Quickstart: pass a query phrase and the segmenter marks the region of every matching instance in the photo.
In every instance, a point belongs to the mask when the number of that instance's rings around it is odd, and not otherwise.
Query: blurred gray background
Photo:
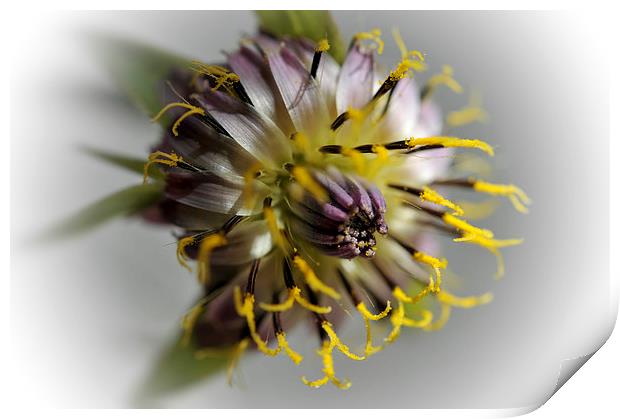
[[[608,67],[596,30],[582,16],[557,12],[335,12],[345,40],[356,32],[381,27],[388,45],[381,61],[390,66],[399,57],[388,32],[398,26],[409,47],[424,51],[434,71],[449,63],[462,85],[480,90],[491,118],[488,124],[469,126],[458,132],[464,137],[483,138],[496,145],[496,180],[521,185],[534,200],[530,215],[522,216],[505,203],[487,223],[501,237],[525,237],[525,245],[505,250],[507,276],[499,282],[493,280],[495,260],[476,247],[445,245],[451,268],[465,279],[455,293],[495,292],[492,304],[471,310],[455,310],[445,329],[434,333],[407,330],[398,343],[361,364],[336,357],[337,373],[354,381],[346,393],[329,386],[315,391],[302,385],[298,377],[319,375],[320,360],[312,355],[315,339],[304,344],[304,327],[291,334],[293,344],[309,359],[298,368],[282,357],[249,356],[241,361],[235,387],[229,388],[222,376],[155,402],[162,407],[329,407],[518,408],[541,405],[554,391],[562,361],[594,352],[610,334],[616,311],[609,294],[609,202]],[[220,60],[220,50],[233,50],[240,35],[254,31],[255,19],[251,12],[136,12],[58,13],[33,16],[32,25],[16,37],[24,52],[14,64],[11,98],[11,205],[12,251],[11,308],[14,343],[22,379],[18,384],[42,405],[69,407],[122,407],[136,405],[135,394],[161,351],[177,333],[180,318],[199,292],[195,279],[176,263],[170,230],[145,225],[137,220],[119,220],[79,239],[45,246],[36,243],[36,235],[78,208],[141,179],[79,153],[79,146],[85,144],[142,157],[158,138],[159,129],[123,99],[96,60],[83,34],[92,31],[120,34],[208,62]],[[467,97],[441,93],[438,97],[446,110],[455,109],[467,103]],[[342,336],[354,343],[363,326],[353,320]]]

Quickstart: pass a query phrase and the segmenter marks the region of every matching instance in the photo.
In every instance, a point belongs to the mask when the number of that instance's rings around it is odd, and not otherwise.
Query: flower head
[[[451,307],[470,307],[490,301],[490,296],[456,297],[443,288],[442,278],[449,262],[439,254],[431,232],[448,233],[457,242],[475,244],[491,251],[498,259],[498,275],[504,271],[499,248],[518,244],[518,240],[498,240],[490,230],[471,225],[464,207],[448,198],[451,188],[464,188],[482,193],[507,196],[519,211],[526,212],[527,196],[514,185],[492,184],[479,179],[455,177],[450,168],[455,151],[467,149],[493,156],[493,148],[483,140],[441,136],[441,116],[432,94],[441,85],[459,93],[462,89],[447,66],[420,89],[414,80],[427,67],[423,53],[408,50],[399,35],[395,36],[403,58],[386,75],[377,70],[375,59],[385,46],[378,30],[355,35],[342,66],[330,56],[328,39],[316,43],[300,38],[275,38],[262,34],[242,41],[239,50],[229,54],[225,65],[194,64],[190,71],[181,69],[167,81],[167,105],[153,118],[169,120],[163,142],[150,155],[143,174],[146,183],[154,165],[165,171],[165,198],[159,205],[161,218],[179,227],[177,255],[180,264],[190,270],[194,264],[205,295],[184,319],[184,342],[194,341],[201,351],[234,346],[236,355],[251,346],[269,356],[286,355],[297,365],[303,359],[286,338],[286,332],[306,316],[314,320],[320,344],[318,351],[324,365],[322,377],[302,382],[315,388],[330,383],[346,389],[351,383],[336,376],[332,355],[335,350],[356,361],[365,359],[395,341],[404,327],[434,330],[446,322]],[[350,349],[335,332],[345,306],[356,311],[364,325],[365,343],[360,350]],[[392,326],[380,343],[372,337],[373,323],[386,321]],[[466,111],[452,118],[460,125],[466,122]],[[434,311],[427,301],[432,300],[440,309]]]

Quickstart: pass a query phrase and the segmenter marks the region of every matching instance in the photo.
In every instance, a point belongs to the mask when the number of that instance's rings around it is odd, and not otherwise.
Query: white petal
[[[357,44],[355,44],[348,53],[342,66],[338,81],[336,96],[336,100],[337,110],[339,114],[345,111],[349,108],[361,108],[369,102],[374,93],[374,83],[375,69],[374,56],[372,51],[368,50]]]

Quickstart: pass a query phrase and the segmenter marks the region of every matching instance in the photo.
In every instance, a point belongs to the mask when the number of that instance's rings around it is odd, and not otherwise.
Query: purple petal
[[[349,51],[342,66],[338,81],[336,96],[336,104],[338,113],[342,113],[349,108],[361,108],[367,104],[372,98],[374,91],[374,79],[375,69],[373,52],[365,49],[356,43]]]

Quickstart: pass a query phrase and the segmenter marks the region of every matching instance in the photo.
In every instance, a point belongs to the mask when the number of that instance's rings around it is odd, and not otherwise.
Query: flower
[[[386,76],[376,69],[376,56],[385,48],[378,29],[355,35],[341,67],[330,55],[327,38],[315,43],[303,38],[276,38],[263,34],[242,40],[239,50],[227,55],[226,65],[211,65],[195,62],[190,70],[180,69],[167,80],[167,105],[152,119],[168,121],[164,139],[149,157],[143,173],[146,183],[156,166],[164,170],[165,197],[158,205],[159,219],[179,227],[177,257],[180,264],[192,271],[192,259],[205,295],[185,316],[183,341],[198,346],[197,356],[219,348],[233,348],[232,363],[250,346],[269,356],[284,354],[298,365],[303,359],[287,339],[286,332],[307,316],[314,320],[320,344],[318,352],[324,364],[322,377],[302,381],[313,388],[329,383],[348,389],[350,382],[337,377],[332,356],[336,350],[353,360],[363,360],[397,340],[403,326],[433,331],[446,323],[452,306],[466,308],[489,302],[491,295],[458,297],[448,292],[441,281],[449,262],[440,256],[432,232],[450,234],[454,241],[478,245],[492,252],[498,259],[498,277],[504,272],[500,249],[522,241],[496,239],[492,231],[472,225],[466,218],[470,209],[446,197],[453,187],[509,198],[517,210],[526,213],[529,199],[521,189],[511,184],[495,184],[471,177],[456,177],[451,168],[456,150],[468,149],[493,156],[493,148],[483,140],[441,136],[441,113],[432,96],[440,85],[459,93],[463,90],[447,66],[419,89],[413,77],[427,68],[424,54],[407,49],[399,35],[394,35],[403,58]],[[346,308],[358,313],[365,326],[365,345],[361,351],[353,351],[337,336],[336,329]],[[468,108],[448,115],[454,127],[486,117],[477,102]],[[373,322],[388,321],[392,327],[380,344],[372,337]],[[441,312],[435,313],[428,301],[434,302]]]

